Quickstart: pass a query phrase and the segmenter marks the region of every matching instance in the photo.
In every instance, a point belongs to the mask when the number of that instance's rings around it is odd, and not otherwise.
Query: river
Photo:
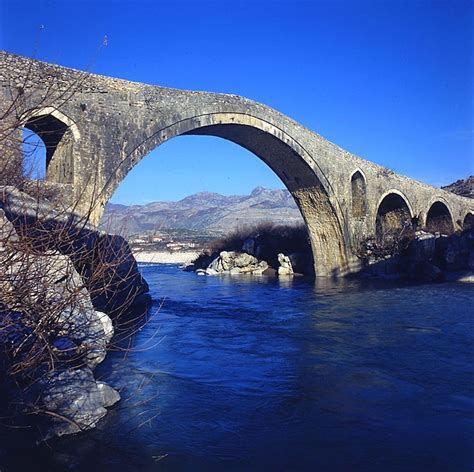
[[[151,320],[137,335],[130,353],[112,352],[99,370],[108,382],[121,390],[123,400],[92,434],[58,441],[49,452],[42,452],[41,460],[52,470],[115,471],[468,471],[473,469],[474,421],[474,390],[473,347],[474,286],[466,284],[411,285],[362,281],[339,281],[253,277],[209,277],[183,272],[171,264],[141,267],[155,300]]]

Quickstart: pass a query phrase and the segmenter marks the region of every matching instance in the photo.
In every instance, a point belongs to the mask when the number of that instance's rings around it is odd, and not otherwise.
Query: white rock
[[[279,264],[278,273],[280,275],[293,275],[294,271],[289,257],[279,252],[278,257],[278,261],[280,265]]]
[[[111,387],[107,384],[103,382],[97,381],[97,385],[99,392],[102,396],[102,400],[105,407],[110,407],[120,401],[121,397],[118,391]]]
[[[114,334],[114,329],[113,324],[111,319],[108,315],[104,313],[99,311],[95,311],[96,315],[102,324],[104,331],[106,343],[108,344],[111,340]]]
[[[61,436],[65,434],[72,434],[95,427],[100,419],[106,415],[107,411],[105,407],[110,406],[120,399],[118,392],[102,382],[96,382],[90,368],[73,369],[60,372],[56,371],[49,374],[40,381],[43,388],[41,395],[41,403],[45,409],[59,415],[53,422],[53,426],[49,431],[49,436]]]
[[[32,306],[39,304],[53,308],[51,312],[42,312],[40,321],[51,337],[65,336],[77,342],[84,355],[84,361],[88,367],[93,368],[105,358],[106,352],[105,348],[110,339],[110,327],[106,319],[97,315],[81,276],[77,273],[72,262],[69,257],[56,252],[45,253],[40,255],[16,250],[13,254],[11,261],[3,270],[1,279],[8,282],[14,291],[23,296],[27,305]]]
[[[268,269],[269,266],[267,262],[265,261],[260,261],[257,267],[257,268],[252,271],[252,275],[262,275],[264,271]]]
[[[212,261],[206,270],[206,275],[227,274],[235,275],[244,273],[247,274],[253,274],[258,275],[268,268],[268,264],[264,261],[260,261],[255,257],[250,254],[232,251],[222,251],[217,258]]]

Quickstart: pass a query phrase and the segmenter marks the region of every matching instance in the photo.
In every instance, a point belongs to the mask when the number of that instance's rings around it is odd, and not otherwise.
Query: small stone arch
[[[474,214],[470,212],[468,213],[467,213],[463,221],[463,230],[474,230]]]
[[[413,212],[407,198],[400,192],[396,190],[390,190],[382,196],[377,207],[377,211],[375,225],[375,234],[378,242],[385,242],[391,239],[400,237],[406,232],[412,229],[412,224]]]
[[[351,201],[352,203],[351,208],[352,212],[352,216],[356,218],[362,218],[366,216],[367,212],[367,197],[366,180],[361,170],[357,170],[352,174],[351,181]]]
[[[72,134],[75,141],[79,140],[81,136],[80,131],[76,123],[68,116],[56,108],[49,106],[47,107],[37,108],[25,114],[22,118],[22,122],[24,123],[31,120],[36,117],[50,116],[56,119],[64,124]]]
[[[52,181],[63,183],[72,183],[73,179],[73,171],[72,148],[74,142],[80,139],[80,133],[78,128],[74,121],[58,110],[52,107],[43,107],[45,108],[36,109],[24,115],[22,118],[23,127],[28,129],[35,133],[43,141],[46,151],[46,179]]]
[[[439,200],[433,202],[428,211],[426,216],[426,220],[425,227],[428,232],[438,232],[444,234],[450,234],[454,231],[454,227],[453,220],[451,213],[447,205]]]

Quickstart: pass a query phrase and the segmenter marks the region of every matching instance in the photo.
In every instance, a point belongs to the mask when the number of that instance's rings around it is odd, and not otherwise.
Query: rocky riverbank
[[[438,233],[432,233],[420,230],[416,231],[411,238],[407,240],[396,253],[388,253],[375,241],[367,241],[361,256],[361,260],[363,267],[359,275],[365,277],[396,278],[417,280],[430,282],[449,281],[456,280],[466,282],[474,282],[474,228],[468,228],[463,231],[449,235]]]
[[[384,241],[378,241],[373,238],[363,241],[357,254],[361,268],[354,276],[361,277],[374,277],[394,279],[407,279],[423,281],[453,281],[474,282],[474,231],[472,227],[452,234],[432,233],[422,230],[416,230],[410,227],[400,236],[399,232],[386,235]],[[210,248],[199,255],[186,269],[201,275],[235,275],[239,274],[254,275],[313,275],[313,261],[309,243],[302,236],[302,230],[283,231],[281,227],[272,235],[272,227],[243,231],[238,234],[231,234],[228,238],[218,241],[214,248]]]
[[[314,275],[312,253],[306,228],[302,226],[285,226],[269,224],[264,224],[253,228],[242,229],[231,234],[226,238],[217,241],[208,249],[202,252],[186,269],[204,275],[217,275],[222,274],[235,275],[239,274],[256,275],[273,275],[277,274],[282,276],[295,275]]]
[[[136,262],[127,244],[122,238],[101,233],[69,214],[59,213],[47,204],[41,203],[11,187],[1,187],[0,192],[0,338],[2,382],[0,386],[5,422],[14,426],[37,426],[41,439],[74,433],[92,428],[120,398],[119,392],[94,377],[94,368],[105,359],[108,346],[114,335],[123,336],[126,332],[125,316],[134,306],[146,311],[148,286],[139,273]]]

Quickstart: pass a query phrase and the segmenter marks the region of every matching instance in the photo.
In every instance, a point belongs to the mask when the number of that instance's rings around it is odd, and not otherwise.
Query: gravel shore
[[[199,254],[199,252],[192,252],[186,251],[180,252],[158,251],[134,251],[134,256],[137,262],[144,263],[176,264],[185,264],[189,263],[196,258]]]

